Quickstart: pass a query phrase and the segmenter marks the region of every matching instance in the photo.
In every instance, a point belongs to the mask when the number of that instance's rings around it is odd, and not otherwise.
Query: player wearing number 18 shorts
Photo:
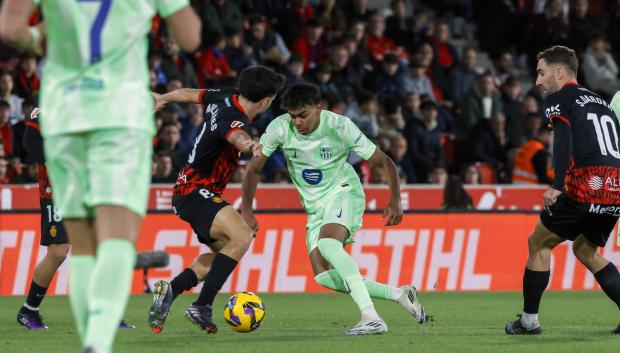
[[[620,149],[619,140],[620,126],[615,114],[605,100],[576,82],[577,58],[573,50],[562,46],[554,46],[538,54],[536,85],[540,88],[545,98],[543,106],[545,115],[550,120],[554,133],[553,156],[555,179],[551,189],[543,194],[545,206],[533,233],[528,240],[529,255],[523,279],[524,306],[520,318],[508,324],[505,328],[506,334],[539,334],[543,331],[537,318],[541,297],[549,282],[551,252],[554,247],[567,240],[573,241],[572,248],[575,257],[588,268],[608,297],[620,307],[620,275],[616,266],[598,253],[598,247],[604,247],[620,214]],[[619,325],[612,333],[620,333]]]

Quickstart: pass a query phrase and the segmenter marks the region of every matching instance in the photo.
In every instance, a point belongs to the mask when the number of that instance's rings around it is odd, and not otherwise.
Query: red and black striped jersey
[[[43,140],[40,131],[40,126],[38,123],[39,108],[35,108],[26,122],[26,127],[23,140],[23,146],[26,151],[31,162],[37,163],[38,177],[39,191],[40,199],[45,200],[52,200],[52,191],[45,165],[45,160],[43,146]]]
[[[581,203],[589,204],[620,205],[620,146],[619,141],[620,125],[614,112],[606,101],[596,94],[575,83],[568,83],[558,91],[550,95],[545,99],[543,107],[546,116],[550,119],[552,124],[556,124],[561,121],[570,127],[570,161],[564,180],[565,188],[564,192],[567,197]],[[554,166],[558,156],[567,152],[554,149]],[[569,146],[559,146],[567,150]],[[561,137],[555,136],[556,140]]]
[[[177,181],[174,187],[174,196],[181,196],[186,195],[197,189],[206,189],[217,194],[221,194],[238,166],[239,158],[239,151],[235,146],[228,142],[228,138],[234,131],[243,130],[249,133],[249,121],[242,107],[238,101],[238,92],[233,89],[207,89],[200,93],[200,101],[204,109],[204,120],[197,136],[192,150],[185,165],[179,173]]]

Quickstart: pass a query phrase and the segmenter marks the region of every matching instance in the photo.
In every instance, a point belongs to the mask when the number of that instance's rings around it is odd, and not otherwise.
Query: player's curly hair
[[[275,96],[280,88],[282,87],[285,81],[284,76],[277,73],[273,70],[264,66],[257,65],[248,67],[241,71],[238,81],[238,88],[241,95],[251,101],[255,103],[265,98]]]
[[[578,69],[578,62],[577,57],[574,50],[569,48],[565,46],[555,45],[537,54],[537,60],[543,59],[549,64],[561,64],[568,68],[576,74]]]
[[[294,110],[308,106],[314,106],[321,103],[321,93],[317,86],[306,82],[300,82],[294,84],[287,89],[281,98],[281,105],[284,110]]]

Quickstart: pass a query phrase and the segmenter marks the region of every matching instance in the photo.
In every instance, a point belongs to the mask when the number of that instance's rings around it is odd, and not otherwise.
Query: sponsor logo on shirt
[[[243,124],[245,123],[238,121],[233,121],[231,124],[231,128],[240,128],[245,125]]]
[[[559,107],[559,104],[558,104],[554,106],[551,106],[545,110],[545,114],[547,118],[550,118],[552,116],[562,115],[561,114]]]
[[[215,131],[217,129],[217,125],[218,107],[216,104],[209,104],[206,109],[206,113],[210,114],[211,116],[210,121],[211,127],[211,131]]]
[[[322,180],[323,176],[321,171],[317,169],[304,169],[302,172],[302,176],[305,181],[309,184],[311,185],[315,185],[319,184]]]
[[[620,206],[605,206],[598,204],[591,204],[590,206],[589,213],[600,214],[605,214],[615,216],[620,216]]]
[[[30,118],[33,119],[37,119],[41,111],[40,108],[36,107],[35,107],[30,114]]]
[[[593,190],[598,190],[602,188],[603,186],[603,181],[601,177],[597,176],[594,176],[590,178],[588,183],[590,188]]]

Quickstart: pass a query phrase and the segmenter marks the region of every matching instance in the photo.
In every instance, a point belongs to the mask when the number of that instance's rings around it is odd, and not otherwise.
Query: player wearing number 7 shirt
[[[549,282],[551,250],[566,240],[571,240],[575,257],[588,268],[608,297],[620,308],[620,273],[615,265],[599,254],[598,248],[605,245],[620,215],[620,153],[619,138],[620,128],[618,120],[606,101],[576,82],[577,68],[577,58],[573,50],[562,46],[554,46],[538,54],[536,85],[540,88],[545,98],[543,106],[546,117],[550,119],[554,133],[553,156],[555,179],[551,187],[543,196],[545,207],[535,228],[528,240],[529,255],[523,279],[523,290],[524,304],[522,313],[518,319],[505,326],[506,334],[540,334],[542,329],[538,319],[539,306],[543,293]],[[612,333],[620,334],[620,324]]]
[[[207,90],[183,89],[170,92],[160,96],[155,94],[158,109],[171,102],[195,103],[202,104],[204,109],[204,121],[186,164],[179,173],[174,189],[172,204],[174,212],[183,220],[190,224],[200,242],[208,246],[215,254],[203,254],[197,257],[194,263],[179,274],[170,282],[160,281],[155,284],[153,302],[148,315],[153,333],[161,332],[173,301],[179,294],[196,286],[201,281],[205,281],[198,299],[186,309],[185,316],[200,328],[208,333],[216,333],[218,329],[212,319],[212,306],[215,296],[250,246],[254,233],[234,208],[227,203],[221,196],[230,178],[238,166],[239,152],[260,154],[262,146],[251,138],[249,125],[256,116],[269,108],[284,81],[284,77],[263,66],[253,66],[242,70],[238,82],[238,89],[211,89]]]
[[[164,18],[169,32],[182,49],[192,52],[200,43],[200,21],[187,0],[4,0],[0,12],[0,39],[19,49],[46,53],[40,100],[44,115],[40,122],[49,177],[54,189],[54,202],[62,216],[72,250],[70,265],[70,300],[84,352],[111,352],[114,339],[128,301],[136,255],[134,246],[146,209],[150,178],[152,151],[152,140],[155,130],[150,92],[147,60],[148,44],[147,35],[151,28],[152,18],[158,13]],[[29,27],[27,22],[36,4],[41,6],[45,22],[38,27]]]

